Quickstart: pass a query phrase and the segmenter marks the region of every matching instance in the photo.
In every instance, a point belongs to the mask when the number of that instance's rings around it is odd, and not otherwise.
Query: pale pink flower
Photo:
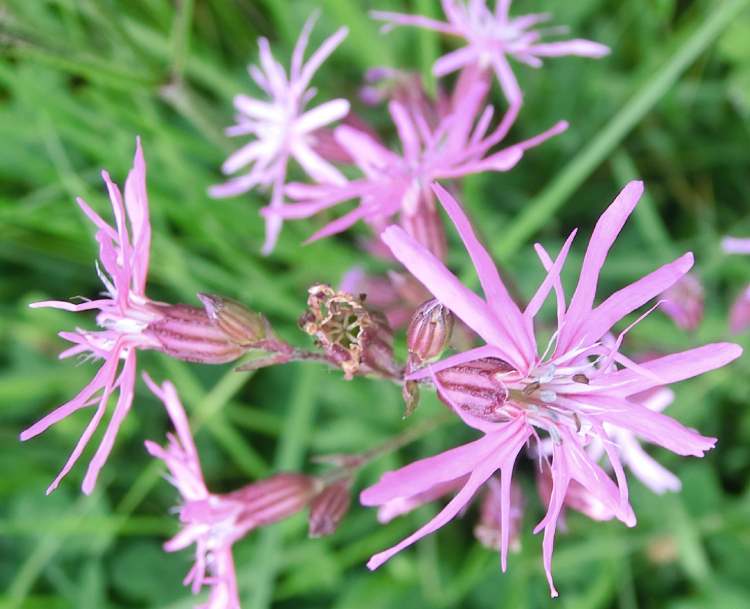
[[[466,40],[466,45],[439,58],[433,66],[434,76],[441,77],[465,67],[475,65],[483,69],[492,69],[511,107],[521,106],[523,95],[507,57],[535,68],[542,67],[542,58],[574,55],[597,58],[607,55],[609,51],[607,46],[581,38],[554,42],[542,42],[543,30],[532,30],[535,26],[550,19],[550,15],[545,13],[511,17],[509,13],[512,0],[497,0],[493,12],[485,0],[442,0],[441,4],[447,21],[443,22],[422,16],[374,10],[371,15],[374,19],[386,22],[388,29],[394,26],[413,26],[425,28]],[[560,32],[560,28],[549,28],[552,33]]]
[[[249,165],[249,172],[209,189],[212,197],[229,197],[247,192],[258,186],[269,188],[271,192],[270,210],[275,211],[284,205],[283,189],[286,181],[289,160],[293,158],[312,179],[322,183],[341,184],[346,181],[340,171],[314,151],[316,131],[348,114],[350,106],[347,100],[339,98],[325,102],[313,109],[306,108],[317,92],[309,85],[315,73],[347,35],[347,28],[342,28],[325,40],[305,63],[304,56],[316,16],[307,19],[293,52],[289,74],[272,55],[267,38],[259,38],[260,68],[252,64],[248,69],[251,77],[268,97],[268,101],[241,94],[235,97],[234,104],[237,111],[237,123],[226,130],[229,136],[253,136],[253,140],[229,156],[222,166],[224,174],[232,174]],[[270,212],[266,217],[266,240],[262,250],[266,255],[273,250],[282,226],[282,217]]]
[[[704,308],[704,294],[703,287],[699,279],[692,273],[688,273],[662,295],[661,310],[672,319],[678,327],[690,331],[695,330],[700,324],[703,318]]]
[[[75,304],[58,301],[33,302],[32,307],[52,307],[75,312],[98,310],[96,321],[102,329],[98,331],[77,330],[73,332],[61,332],[60,336],[74,345],[60,354],[60,359],[83,354],[86,359],[105,360],[90,383],[73,399],[58,408],[21,433],[21,440],[32,438],[74,412],[96,404],[96,410],[64,467],[49,487],[47,493],[55,489],[80,456],[102,419],[112,394],[119,391],[117,403],[100,445],[90,463],[82,487],[85,493],[91,493],[99,472],[111,450],[119,427],[131,407],[136,377],[136,349],[160,348],[161,344],[156,338],[145,333],[149,325],[163,317],[145,294],[149,260],[150,228],[146,181],[146,167],[141,147],[138,139],[133,167],[126,180],[124,198],[106,171],[102,172],[113,208],[115,227],[107,223],[81,199],[77,199],[78,205],[97,228],[96,238],[99,245],[99,263],[96,269],[105,288],[104,297]]]
[[[298,202],[286,204],[279,212],[269,207],[264,212],[270,216],[278,213],[286,219],[306,218],[329,208],[354,199],[359,199],[359,205],[315,233],[308,241],[312,241],[344,231],[360,220],[364,220],[378,232],[396,215],[407,232],[441,258],[445,249],[443,227],[439,218],[430,184],[437,179],[454,179],[488,171],[509,171],[520,161],[526,151],[567,129],[567,123],[563,120],[541,134],[499,150],[493,150],[506,136],[516,117],[518,111],[510,109],[494,130],[490,129],[494,109],[488,105],[481,110],[487,87],[480,79],[456,101],[450,114],[442,118],[434,129],[423,116],[394,101],[388,105],[401,145],[401,153],[392,151],[370,135],[344,125],[337,127],[334,133],[337,140],[350,155],[364,176],[343,185],[313,185],[293,183],[286,188],[288,196]]]
[[[750,285],[747,285],[733,303],[730,312],[730,328],[732,332],[736,334],[745,331],[750,325]],[[735,254],[750,254],[750,238],[744,238],[726,237],[721,241],[722,248],[726,253]]]
[[[481,439],[384,475],[381,481],[361,494],[365,505],[377,505],[468,474],[468,482],[439,515],[401,543],[372,557],[368,565],[374,569],[394,554],[451,520],[490,476],[500,470],[502,490],[501,563],[505,569],[509,530],[511,474],[517,455],[527,441],[540,435],[552,438],[551,469],[553,484],[548,512],[534,531],[544,530],[543,560],[552,593],[551,561],[557,520],[572,481],[579,483],[609,511],[630,527],[635,524],[621,459],[603,425],[620,428],[681,455],[702,456],[716,441],[638,403],[631,398],[648,390],[686,379],[729,363],[741,354],[741,347],[727,343],[712,344],[637,364],[618,351],[624,332],[609,346],[603,339],[617,322],[666,290],[690,270],[693,260],[689,253],[665,265],[594,306],[599,273],[612,244],[643,193],[642,182],[630,182],[600,218],[590,239],[575,292],[567,305],[559,274],[576,231],[569,236],[554,263],[540,244],[535,247],[548,274],[523,311],[509,295],[487,250],[481,245],[460,205],[438,185],[435,191],[462,238],[477,271],[485,299],[469,290],[437,259],[398,226],[389,227],[382,236],[397,258],[431,293],[478,334],[487,344],[442,360],[406,377],[412,380],[431,377],[441,395],[467,424],[484,433]],[[490,377],[497,385],[494,398],[485,409],[469,409],[454,398],[460,390],[460,379],[452,378],[449,392],[443,385],[439,373],[481,359],[497,368]],[[557,296],[557,328],[546,348],[538,350],[533,320],[552,289]],[[617,480],[617,485],[585,450],[595,438],[601,441]]]
[[[169,480],[178,490],[182,498],[179,514],[182,527],[179,533],[163,545],[166,551],[175,552],[195,544],[195,562],[184,581],[196,595],[205,585],[210,587],[209,602],[198,609],[239,609],[238,589],[232,553],[233,544],[254,529],[280,520],[302,509],[314,495],[315,480],[299,474],[280,474],[225,494],[214,494],[207,489],[186,414],[173,384],[168,381],[159,386],[144,374],[144,380],[152,391],[164,404],[177,434],[168,434],[168,445],[164,448],[150,441],[145,443],[148,452],[165,463],[169,471]]]

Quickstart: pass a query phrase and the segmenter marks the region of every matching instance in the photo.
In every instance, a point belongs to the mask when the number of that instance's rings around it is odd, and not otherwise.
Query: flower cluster
[[[371,233],[360,249],[392,267],[385,276],[369,276],[358,263],[337,288],[323,282],[311,286],[298,325],[315,346],[304,348],[282,339],[263,315],[226,296],[199,292],[200,306],[154,301],[146,293],[151,237],[145,161],[139,138],[124,192],[103,172],[115,222],[109,223],[80,198],[77,204],[94,226],[98,252],[95,270],[105,289],[102,297],[79,302],[47,301],[31,304],[79,313],[95,311],[96,330],[77,328],[59,335],[73,345],[59,355],[101,362],[91,381],[74,397],[20,433],[27,441],[77,411],[93,407],[90,421],[48,492],[54,490],[79,459],[115,399],[111,415],[83,480],[83,491],[90,494],[113,447],[120,427],[135,401],[138,351],[149,350],[192,363],[218,365],[238,361],[237,372],[296,361],[325,364],[347,380],[359,376],[400,385],[408,416],[418,405],[421,391],[433,391],[449,411],[449,419],[478,433],[473,441],[391,471],[359,495],[362,505],[378,507],[377,518],[383,524],[424,504],[452,496],[435,517],[398,544],[374,555],[367,564],[371,570],[460,515],[475,498],[480,507],[474,534],[482,545],[499,551],[503,572],[533,504],[513,474],[523,455],[538,464],[536,484],[544,513],[533,532],[543,532],[542,561],[553,597],[552,559],[555,536],[568,508],[597,520],[618,520],[630,527],[636,523],[625,469],[656,493],[680,490],[680,480],[647,453],[641,442],[657,445],[681,456],[701,457],[717,443],[662,412],[676,398],[669,385],[727,365],[742,354],[739,346],[721,341],[661,356],[627,355],[627,333],[659,305],[683,330],[695,330],[703,316],[704,294],[688,252],[598,301],[599,276],[610,250],[644,191],[641,181],[627,184],[600,216],[587,245],[575,288],[568,296],[560,276],[577,233],[573,230],[555,256],[536,243],[543,280],[526,303],[511,292],[456,196],[466,175],[511,171],[527,153],[569,128],[563,119],[526,140],[510,135],[522,111],[523,95],[508,60],[539,68],[544,57],[571,55],[599,58],[610,52],[604,45],[581,39],[544,42],[546,14],[510,16],[511,0],[497,0],[493,10],[485,0],[442,0],[446,21],[374,10],[372,17],[386,26],[420,26],[466,42],[437,60],[432,71],[441,79],[435,97],[425,91],[420,77],[394,68],[372,68],[360,93],[363,102],[376,107],[385,102],[397,145],[356,114],[342,97],[308,108],[317,92],[310,84],[316,72],[346,37],[346,28],[339,29],[305,60],[315,17],[306,20],[287,69],[274,58],[267,38],[259,39],[259,64],[248,71],[264,97],[236,96],[236,123],[226,131],[232,137],[251,136],[221,167],[224,174],[240,174],[208,190],[213,197],[237,196],[257,188],[267,193],[265,254],[272,253],[284,220],[310,218],[354,200],[356,206],[314,231],[309,241],[338,234],[362,221]],[[163,404],[171,428],[166,447],[148,440],[146,450],[165,465],[180,496],[180,530],[164,547],[169,553],[195,545],[195,561],[184,582],[196,593],[208,586],[207,609],[239,609],[241,595],[234,566],[233,546],[254,530],[307,510],[310,537],[333,534],[349,510],[357,476],[371,461],[421,436],[412,429],[359,453],[329,455],[315,460],[324,472],[279,472],[222,494],[208,490],[189,418],[171,381],[158,385],[144,372],[144,383]],[[461,282],[447,267],[447,240],[441,209],[458,234],[479,278],[481,296]],[[745,290],[730,313],[733,331],[750,326],[750,290]],[[509,105],[499,118],[490,102],[494,73]],[[750,241],[727,238],[726,251],[748,254]],[[553,300],[557,311],[551,327],[544,323],[543,304]],[[393,336],[405,327],[405,354]]]

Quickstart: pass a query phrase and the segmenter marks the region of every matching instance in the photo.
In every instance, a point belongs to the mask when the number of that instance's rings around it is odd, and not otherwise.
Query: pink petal
[[[456,200],[441,185],[434,183],[433,188],[440,202],[457,229],[472,260],[488,302],[500,322],[502,330],[512,339],[521,360],[528,363],[536,356],[534,337],[524,322],[522,312],[511,298],[500,277],[496,267],[489,254],[479,241],[467,216]]]
[[[742,348],[738,345],[730,343],[713,343],[704,346],[669,355],[646,362],[641,363],[640,366],[654,374],[656,378],[648,377],[626,369],[598,377],[592,381],[591,385],[599,385],[611,387],[611,394],[627,397],[647,390],[659,385],[665,385],[687,379],[724,366],[736,359],[742,354]]]
[[[443,33],[453,35],[458,35],[458,32],[451,25],[433,19],[418,15],[412,15],[386,11],[370,11],[369,15],[372,19],[380,21],[386,21],[393,25],[422,27]]]
[[[321,183],[328,184],[341,185],[346,184],[346,179],[341,172],[332,165],[326,161],[303,141],[297,141],[292,145],[291,152],[292,156],[297,160],[309,176],[314,180]]]
[[[399,138],[402,144],[405,158],[408,162],[417,162],[420,157],[421,146],[419,137],[414,124],[405,107],[396,101],[392,101],[389,105],[389,111],[394,124],[397,130]]]
[[[721,246],[724,252],[732,254],[750,254],[750,239],[746,238],[725,237],[721,242]]]
[[[533,319],[536,315],[546,299],[549,292],[553,287],[559,285],[561,289],[560,273],[568,254],[572,242],[578,230],[575,230],[569,235],[553,265],[549,259],[550,264],[545,266],[547,271],[547,275],[530,301],[524,312],[524,316],[529,319]],[[558,301],[560,300],[560,296],[558,292]]]
[[[608,55],[611,51],[607,46],[591,41],[583,39],[571,39],[573,40],[535,44],[529,48],[529,53],[535,56],[554,57],[569,55],[598,58]]]
[[[717,439],[704,436],[694,430],[688,428],[669,416],[650,410],[634,402],[607,396],[591,395],[588,399],[591,405],[603,407],[604,411],[597,415],[605,422],[633,433],[650,442],[661,446],[679,455],[702,457],[704,453],[714,447]]]
[[[471,46],[466,46],[447,53],[438,59],[433,66],[432,72],[437,77],[442,77],[460,69],[465,66],[476,61],[478,56],[476,49]]]
[[[236,109],[243,114],[251,118],[266,121],[279,114],[279,109],[270,103],[253,98],[243,94],[235,95],[233,102]]]
[[[124,191],[125,205],[131,228],[133,245],[133,282],[135,292],[140,295],[144,295],[147,280],[150,254],[151,229],[149,213],[148,197],[146,187],[146,165],[141,144],[140,136],[136,140],[136,150],[133,162],[133,166],[126,179]]]
[[[500,433],[491,435],[495,442],[493,453],[475,466],[466,484],[439,514],[424,526],[398,544],[387,550],[374,555],[367,563],[369,569],[374,570],[400,551],[443,526],[457,515],[472,498],[481,485],[489,479],[492,474],[510,460],[514,460],[518,452],[525,442],[528,435],[525,425],[521,426],[509,424],[507,429],[512,435]]]
[[[562,353],[567,351],[576,343],[592,309],[600,272],[610,248],[643,193],[643,182],[633,181],[625,186],[614,201],[602,215],[597,223],[589,242],[580,273],[578,284],[567,312],[565,322],[560,331],[557,352]]]
[[[119,387],[119,397],[111,418],[101,442],[94,456],[90,462],[83,482],[82,489],[85,494],[89,494],[93,491],[98,475],[110,454],[117,434],[124,419],[133,403],[136,365],[136,350],[131,350],[128,354],[118,381]]]
[[[681,488],[681,482],[675,475],[652,458],[631,434],[619,434],[617,440],[618,448],[622,453],[623,459],[636,477],[646,486],[657,494],[662,494],[667,491],[678,492]]]
[[[304,113],[295,123],[295,129],[297,133],[308,133],[316,130],[330,123],[338,120],[346,116],[350,110],[350,105],[348,101],[344,99],[335,99],[324,103]]]
[[[428,490],[438,484],[459,478],[469,473],[494,452],[498,444],[497,438],[489,434],[474,441],[443,452],[435,456],[421,459],[397,470],[385,473],[376,484],[364,490],[360,495],[360,502],[366,506],[376,506],[401,497],[410,497]]]
[[[578,338],[585,344],[594,343],[607,333],[621,319],[660,294],[680,280],[692,267],[693,263],[693,253],[687,253],[671,263],[665,265],[613,294],[591,312],[584,326],[578,334]]]
[[[508,101],[511,108],[521,107],[523,100],[523,94],[518,83],[506,58],[500,54],[495,54],[492,58],[492,65],[505,96]]]
[[[366,217],[369,212],[365,207],[357,207],[339,218],[331,222],[321,229],[317,231],[306,240],[304,244],[309,244],[316,241],[344,231],[348,229],[358,221]]]
[[[322,45],[313,53],[301,71],[300,78],[294,84],[300,89],[305,89],[308,85],[315,73],[323,63],[341,43],[348,34],[348,28],[342,27],[324,41]]]

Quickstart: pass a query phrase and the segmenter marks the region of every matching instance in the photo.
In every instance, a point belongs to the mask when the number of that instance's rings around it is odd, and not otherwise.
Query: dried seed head
[[[148,325],[142,334],[159,342],[158,350],[178,359],[209,364],[218,364],[232,361],[243,355],[245,349],[232,339],[210,319],[206,311],[200,308],[181,304],[172,305],[158,304],[159,318]]]
[[[249,309],[235,300],[215,295],[203,293],[198,293],[198,297],[201,301],[210,320],[221,330],[225,333],[228,339],[243,347],[249,347],[265,339],[270,333],[270,327],[264,316]]]
[[[315,338],[317,344],[324,350],[330,361],[341,368],[345,374],[345,378],[350,379],[357,374],[375,373],[382,376],[399,378],[401,372],[393,356],[393,341],[392,332],[385,318],[381,313],[368,310],[364,305],[364,297],[335,290],[328,285],[318,284],[309,288],[308,309],[300,318],[299,324],[303,331]]]
[[[348,511],[351,502],[350,487],[351,483],[349,479],[336,482],[327,486],[315,496],[310,505],[309,524],[309,535],[314,538],[332,534]]]
[[[436,300],[432,299],[422,304],[417,310],[412,317],[407,330],[407,347],[411,358],[416,364],[435,359],[439,357],[450,342],[454,325],[454,317],[450,310]]]

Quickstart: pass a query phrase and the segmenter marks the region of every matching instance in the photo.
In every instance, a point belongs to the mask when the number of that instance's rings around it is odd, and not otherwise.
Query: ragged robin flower
[[[449,357],[406,376],[413,380],[432,380],[441,396],[468,425],[483,433],[480,439],[389,473],[360,496],[365,505],[381,505],[396,498],[421,492],[442,482],[468,475],[466,484],[433,520],[392,548],[373,556],[368,565],[374,569],[409,545],[447,523],[458,514],[485,481],[497,471],[501,473],[501,565],[505,568],[509,541],[510,495],[512,472],[518,453],[531,440],[551,439],[551,474],[553,483],[548,511],[534,531],[544,531],[543,561],[553,597],[557,595],[551,576],[551,562],[556,525],[571,483],[580,484],[613,515],[631,527],[635,521],[621,459],[606,428],[624,430],[680,455],[702,456],[717,441],[685,427],[670,417],[646,407],[631,398],[655,387],[664,386],[728,364],[742,353],[740,346],[720,342],[637,363],[620,352],[624,331],[610,345],[604,338],[615,324],[669,288],[690,270],[693,260],[690,252],[625,287],[594,306],[599,275],[608,252],[643,192],[642,182],[630,182],[599,219],[588,244],[576,289],[567,302],[559,275],[576,231],[569,236],[554,262],[540,244],[535,247],[548,274],[523,310],[512,300],[496,268],[458,203],[437,184],[436,193],[464,242],[479,277],[484,299],[467,288],[436,258],[398,226],[388,227],[382,238],[399,260],[442,303],[486,341],[484,345]],[[557,299],[557,328],[547,346],[539,351],[534,320],[551,290]],[[617,483],[587,454],[587,445],[600,440]],[[481,379],[461,366],[482,360]],[[473,390],[464,392],[461,385],[472,386],[485,383],[477,401]],[[439,373],[459,370],[447,379]]]
[[[495,127],[491,128],[494,112],[493,106],[483,106],[488,85],[480,78],[473,79],[473,72],[467,72],[461,94],[455,95],[451,109],[434,127],[415,107],[408,107],[397,101],[391,101],[388,108],[400,142],[400,151],[393,151],[369,134],[343,124],[334,130],[334,137],[353,159],[363,176],[342,184],[312,184],[292,183],[287,186],[286,193],[292,201],[278,211],[271,206],[262,211],[269,218],[279,215],[286,219],[306,218],[353,200],[358,201],[358,205],[314,233],[308,241],[312,241],[345,231],[359,221],[366,221],[378,234],[395,216],[406,231],[441,259],[445,253],[445,236],[431,187],[433,180],[452,180],[479,173],[509,171],[518,164],[526,152],[567,129],[567,122],[560,121],[547,130],[530,138],[498,149],[514,123],[518,109],[510,109]]]
[[[165,381],[160,387],[145,375],[145,381],[151,390],[163,403],[174,427],[174,433],[168,434],[168,445],[164,447],[146,440],[146,448],[152,456],[163,461],[169,470],[169,480],[178,490],[182,499],[178,512],[182,527],[179,533],[163,545],[166,551],[175,552],[195,544],[195,562],[184,581],[196,595],[205,585],[210,587],[208,603],[196,609],[240,609],[237,581],[232,552],[232,545],[255,529],[281,520],[303,509],[319,489],[316,479],[300,474],[279,474],[224,494],[211,493],[206,487],[198,454],[189,426],[186,414],[173,384]]]
[[[125,184],[124,197],[107,172],[102,172],[112,207],[116,225],[111,226],[79,197],[78,206],[95,226],[99,252],[96,270],[105,290],[102,297],[77,303],[61,301],[33,302],[32,307],[51,307],[73,312],[97,311],[96,322],[100,329],[93,331],[79,328],[71,332],[61,332],[60,336],[74,345],[60,354],[60,359],[78,356],[84,360],[104,361],[95,375],[76,397],[62,405],[21,433],[21,440],[28,440],[77,411],[95,406],[93,414],[68,460],[48,489],[48,493],[54,490],[80,457],[106,413],[110,397],[117,394],[117,401],[103,437],[89,465],[82,487],[86,494],[93,490],[98,475],[113,447],[117,433],[132,404],[136,380],[137,350],[154,349],[183,360],[211,364],[227,363],[240,357],[249,345],[260,339],[255,324],[248,323],[249,312],[228,332],[212,320],[206,309],[182,304],[169,304],[151,300],[145,293],[149,265],[151,229],[146,184],[146,166],[139,139],[133,165]]]
[[[386,22],[386,28],[397,26],[416,26],[436,31],[454,37],[463,38],[467,44],[439,58],[433,66],[434,76],[441,77],[468,66],[474,66],[494,72],[511,107],[517,107],[522,104],[523,94],[510,65],[508,57],[537,69],[542,66],[542,58],[572,55],[597,58],[607,55],[609,51],[608,47],[598,43],[583,39],[543,42],[542,38],[545,33],[558,33],[562,28],[551,28],[547,31],[531,29],[551,18],[549,14],[530,14],[517,17],[510,17],[511,0],[497,0],[493,11],[486,0],[442,0],[441,5],[448,21],[444,22],[422,16],[374,10],[371,14],[375,19]]]
[[[304,56],[316,18],[312,16],[305,24],[294,48],[289,74],[273,56],[267,38],[259,38],[260,68],[252,65],[248,68],[251,78],[268,97],[268,101],[241,94],[235,97],[234,104],[237,111],[237,123],[226,130],[229,136],[252,136],[253,140],[235,151],[221,166],[224,174],[233,174],[245,167],[251,167],[248,172],[225,183],[211,188],[208,192],[215,197],[229,197],[247,192],[259,186],[269,189],[271,193],[270,212],[277,212],[284,204],[284,188],[290,159],[294,159],[311,178],[321,183],[340,184],[346,181],[343,174],[315,151],[316,131],[348,114],[350,106],[347,100],[339,98],[325,102],[311,109],[306,108],[317,92],[309,85],[315,73],[347,35],[347,28],[341,28],[331,36],[305,61]],[[282,226],[282,217],[269,212],[266,216],[266,239],[262,251],[267,254],[273,250]]]

